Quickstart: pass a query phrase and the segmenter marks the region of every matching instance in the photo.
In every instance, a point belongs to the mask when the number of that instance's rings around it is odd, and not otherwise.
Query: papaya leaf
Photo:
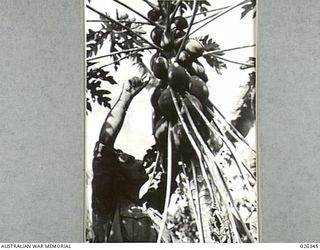
[[[206,15],[206,11],[210,10],[206,7],[209,6],[211,6],[211,3],[207,0],[201,0],[203,1],[198,1],[198,5],[200,12],[204,12],[204,15]],[[193,9],[194,5],[194,1],[187,0],[182,2],[184,3],[181,6],[182,13],[184,13],[189,9],[187,8]]]
[[[205,59],[208,64],[215,69],[218,74],[222,74],[221,73],[222,68],[227,68],[226,64],[220,60],[216,57],[215,54],[209,54],[204,56]],[[207,35],[199,39],[199,41],[202,42],[203,45],[205,49],[205,51],[211,51],[220,50],[220,46],[215,42],[214,42],[212,38],[209,38],[209,35]],[[224,52],[218,52],[216,55],[224,55]]]
[[[101,68],[97,68],[95,69],[91,69],[87,71],[87,91],[90,95],[91,96],[87,98],[87,103],[86,107],[88,111],[92,111],[91,101],[93,102],[97,101],[98,104],[102,106],[110,108],[110,102],[111,98],[107,97],[111,92],[105,89],[101,89],[101,86],[102,82],[107,82],[110,84],[117,84],[117,83],[111,75],[109,75],[109,71],[106,71]]]
[[[256,58],[254,57],[249,57],[249,59],[246,64],[247,65],[243,65],[239,68],[242,70],[251,68],[255,68],[256,64]]]
[[[241,7],[244,9],[242,13],[241,14],[241,19],[245,16],[251,11],[255,9],[256,4],[256,0],[251,0],[249,3]],[[253,16],[254,19],[256,15],[256,11],[254,11]]]

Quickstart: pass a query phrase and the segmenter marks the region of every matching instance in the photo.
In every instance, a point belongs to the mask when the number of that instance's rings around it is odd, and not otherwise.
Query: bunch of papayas
[[[208,137],[207,129],[203,130],[205,127],[199,112],[203,112],[209,96],[209,91],[206,83],[208,79],[203,66],[197,59],[202,56],[205,50],[204,46],[198,39],[189,39],[185,41],[186,30],[189,26],[187,19],[181,16],[173,17],[169,18],[165,15],[169,15],[174,11],[175,7],[171,2],[168,10],[164,13],[157,9],[149,10],[148,18],[164,27],[158,27],[154,28],[151,33],[151,39],[154,44],[162,48],[162,51],[157,51],[152,57],[150,62],[151,70],[160,83],[156,88],[151,98],[151,102],[154,109],[154,134],[158,143],[163,144],[167,139],[167,131],[168,127],[160,124],[170,121],[173,126],[174,142],[177,149],[188,149],[187,145],[189,141],[179,120],[178,112],[183,116],[186,122],[191,117],[194,123],[198,128],[203,137]],[[165,21],[170,20],[169,26]]]

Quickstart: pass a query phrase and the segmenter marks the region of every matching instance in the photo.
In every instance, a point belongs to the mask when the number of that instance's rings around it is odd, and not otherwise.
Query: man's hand
[[[132,78],[126,81],[125,82],[123,86],[122,95],[124,95],[127,97],[132,98],[136,95],[145,87],[148,82],[147,81],[145,82],[142,81],[141,78],[137,77],[132,77]]]

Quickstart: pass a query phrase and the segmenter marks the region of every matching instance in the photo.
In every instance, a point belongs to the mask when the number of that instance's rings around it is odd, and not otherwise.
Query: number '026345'
[[[300,248],[307,249],[318,249],[318,244],[312,243],[302,243],[301,245],[300,243]]]

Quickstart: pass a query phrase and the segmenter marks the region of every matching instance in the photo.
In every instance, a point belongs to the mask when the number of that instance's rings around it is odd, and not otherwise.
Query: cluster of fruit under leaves
[[[219,50],[219,46],[210,39],[208,35],[202,38],[195,39],[189,38],[194,16],[189,22],[184,16],[175,16],[179,8],[183,14],[184,2],[192,8],[196,14],[197,6],[201,10],[211,3],[204,1],[199,1],[198,6],[192,1],[158,1],[159,5],[152,4],[152,8],[148,13],[148,20],[155,26],[150,35],[153,44],[149,43],[139,35],[140,25],[135,26],[134,21],[126,21],[129,16],[119,17],[117,21],[102,13],[97,12],[104,20],[105,25],[99,34],[99,43],[102,47],[103,41],[110,35],[112,39],[111,46],[112,52],[117,52],[116,44],[120,50],[118,54],[114,54],[115,68],[119,63],[119,57],[121,50],[129,50],[134,46],[151,45],[158,50],[152,57],[150,62],[151,74],[158,79],[158,84],[151,98],[151,102],[154,109],[155,128],[165,123],[167,127],[159,134],[155,134],[158,147],[167,146],[168,130],[168,125],[172,126],[172,132],[174,139],[174,147],[185,157],[194,160],[195,156],[194,145],[190,145],[190,136],[186,135],[186,129],[197,130],[201,137],[199,140],[206,143],[212,135],[204,119],[212,120],[212,113],[207,113],[207,108],[212,109],[212,105],[208,99],[209,93],[207,85],[208,77],[203,66],[199,61],[199,57],[204,57],[208,64],[216,69],[218,73],[222,67],[227,67],[215,55],[223,55],[223,51],[214,55],[207,52]],[[98,101],[104,99],[104,105],[108,107],[108,99],[103,95],[108,93],[101,93],[97,90],[101,82],[96,80],[88,81],[88,88],[93,96],[99,92]],[[102,74],[105,80],[114,83],[114,79],[101,69],[88,71],[89,73],[98,79]],[[125,58],[131,58],[143,66],[141,55],[135,52],[134,54],[127,54]],[[248,5],[243,6],[245,14],[252,8],[254,1],[247,0]],[[93,43],[90,56],[97,54],[97,46]],[[119,34],[122,34],[122,38],[126,43],[113,44],[118,41]],[[181,124],[181,118],[187,120],[187,124]],[[222,183],[226,182],[223,177],[219,177]],[[250,94],[255,93],[255,89],[251,88]],[[241,226],[247,230],[246,225],[242,222]],[[233,215],[228,211],[229,220]],[[120,21],[128,23],[120,26]],[[95,63],[87,63],[89,68]],[[192,139],[200,138],[192,134]],[[251,106],[244,102],[245,108]],[[239,228],[234,221],[234,228]],[[246,231],[243,235],[250,235]],[[129,33],[123,33],[126,29]],[[248,98],[249,104],[252,98]],[[201,228],[197,224],[198,231]],[[221,190],[226,189],[220,186]],[[113,0],[119,4],[118,0]],[[131,31],[135,28],[135,33]],[[197,208],[199,213],[201,208]],[[147,0],[142,0],[149,3]]]

